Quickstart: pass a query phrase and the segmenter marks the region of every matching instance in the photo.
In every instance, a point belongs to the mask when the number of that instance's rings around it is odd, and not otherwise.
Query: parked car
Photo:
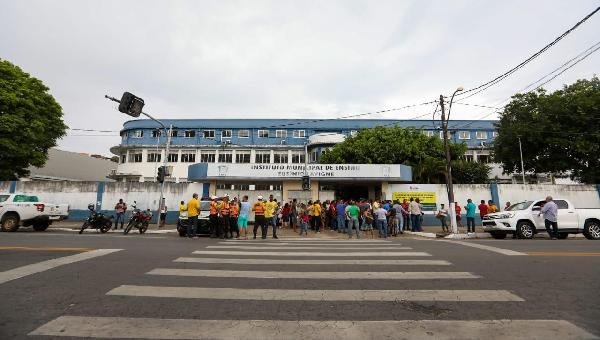
[[[22,194],[0,194],[0,229],[3,231],[16,231],[21,226],[25,227],[32,226],[35,231],[45,231],[53,221],[68,219],[69,209],[69,204],[55,204],[40,202],[37,196],[26,195]]]
[[[198,223],[196,231],[196,235],[210,235],[212,230],[211,229],[209,219],[210,200],[205,200],[204,199],[200,202],[201,208],[200,213],[198,219]],[[177,226],[177,230],[180,236],[183,237],[187,236],[188,219],[178,219]]]
[[[546,200],[538,200],[536,201],[526,201],[514,204],[505,211],[496,213],[488,214],[484,217],[482,222],[485,231],[490,233],[493,238],[500,239],[505,238],[509,234],[517,233],[518,238],[532,239],[536,233],[545,232],[545,227],[543,215],[540,216],[540,210]],[[553,199],[558,207],[558,212],[557,216],[559,233],[558,237],[562,239],[567,238],[569,234],[574,234],[583,233],[587,239],[600,240],[600,209],[575,209],[572,203],[565,199]]]

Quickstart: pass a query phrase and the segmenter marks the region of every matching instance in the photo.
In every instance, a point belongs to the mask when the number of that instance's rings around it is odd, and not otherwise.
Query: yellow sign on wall
[[[392,200],[398,200],[401,204],[405,198],[408,202],[412,198],[414,199],[419,198],[420,202],[423,206],[423,210],[429,211],[433,211],[437,209],[436,200],[436,192],[429,192],[411,191],[409,192],[392,192]]]

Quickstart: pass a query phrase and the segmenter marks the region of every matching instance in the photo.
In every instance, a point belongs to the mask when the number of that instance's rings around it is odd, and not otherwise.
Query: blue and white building
[[[329,172],[319,165],[319,158],[323,151],[362,129],[378,126],[416,127],[428,135],[442,137],[438,122],[423,120],[320,119],[168,119],[162,121],[168,126],[173,125],[170,149],[167,159],[169,176],[166,181],[177,182],[210,182],[211,192],[217,194],[232,192],[237,195],[247,194],[251,197],[265,193],[272,193],[285,199],[301,195],[300,178],[306,160],[312,173],[312,197],[324,199],[339,195],[347,195],[376,198],[385,190],[385,183],[411,182],[410,167],[399,165],[388,165],[377,169],[364,167],[354,173]],[[155,122],[143,119],[126,122],[121,132],[121,144],[110,149],[120,160],[117,169],[110,176],[117,181],[155,181],[158,166],[162,165],[165,155],[164,147],[167,137]],[[476,162],[489,162],[490,153],[489,146],[496,136],[495,121],[472,121],[457,120],[449,122],[450,138],[457,142],[465,142],[469,148],[464,158]]]

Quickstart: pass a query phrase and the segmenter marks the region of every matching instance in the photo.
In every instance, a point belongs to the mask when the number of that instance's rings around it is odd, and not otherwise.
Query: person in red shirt
[[[485,201],[486,200],[481,200],[481,202],[479,206],[478,207],[481,219],[483,219],[484,216],[488,214],[488,206]]]
[[[462,208],[461,208],[460,204],[455,204],[455,209],[457,225],[458,227],[462,228],[463,226],[461,222],[461,212]]]

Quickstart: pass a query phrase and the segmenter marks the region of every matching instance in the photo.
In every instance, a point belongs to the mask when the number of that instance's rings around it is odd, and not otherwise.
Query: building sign
[[[401,202],[405,199],[408,201],[412,198],[415,199],[419,198],[420,202],[423,206],[423,211],[434,211],[437,209],[436,200],[436,192],[412,191],[406,192],[392,192],[392,199]]]
[[[190,166],[188,172],[188,176],[191,180],[208,179],[299,179],[305,174],[305,164],[249,164],[215,163],[199,163]],[[318,179],[375,180],[398,181],[410,181],[412,177],[411,168],[407,166],[398,164],[307,164],[306,171],[311,178]]]

